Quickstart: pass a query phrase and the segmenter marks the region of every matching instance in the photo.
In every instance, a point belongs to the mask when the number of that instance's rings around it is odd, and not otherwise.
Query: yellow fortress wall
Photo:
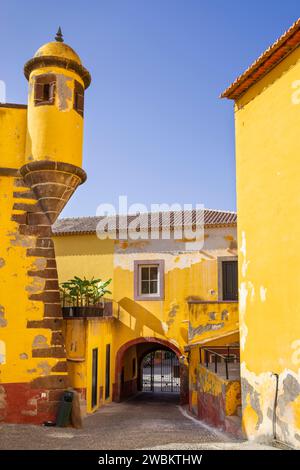
[[[268,439],[276,438],[293,446],[300,447],[300,317],[299,313],[300,297],[300,257],[299,253],[300,225],[299,219],[300,207],[299,189],[300,173],[299,157],[300,151],[299,126],[300,118],[300,19],[242,75],[222,96],[235,99],[237,196],[239,257],[241,374],[242,380],[243,414],[243,427],[249,439]]]
[[[62,331],[63,326],[54,247],[51,226],[75,190],[86,178],[85,172],[81,169],[82,155],[83,94],[90,81],[90,74],[81,64],[79,57],[71,48],[62,42],[61,31],[55,41],[45,45],[25,64],[24,71],[29,83],[28,105],[0,104],[0,198],[1,202],[0,227],[0,421],[40,424],[49,420],[54,421],[62,391],[69,386],[65,346]]]

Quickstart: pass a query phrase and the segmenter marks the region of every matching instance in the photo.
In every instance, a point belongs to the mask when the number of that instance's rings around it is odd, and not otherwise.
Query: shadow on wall
[[[165,332],[163,328],[160,320],[148,310],[137,303],[128,297],[124,297],[118,302],[121,308],[125,310],[128,314],[136,320],[135,324],[134,329],[136,336],[143,336],[143,328],[146,327],[150,329],[155,333],[162,335],[165,335]]]

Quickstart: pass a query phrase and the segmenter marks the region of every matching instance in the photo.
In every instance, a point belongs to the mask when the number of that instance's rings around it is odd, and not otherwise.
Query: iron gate
[[[144,359],[142,368],[143,380],[143,391],[160,392],[171,392],[180,393],[180,370],[178,358],[173,352],[161,350],[149,353]]]

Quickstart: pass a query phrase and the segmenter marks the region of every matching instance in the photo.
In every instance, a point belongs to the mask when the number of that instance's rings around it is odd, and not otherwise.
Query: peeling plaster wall
[[[189,344],[192,345],[196,343],[214,338],[221,335],[229,335],[237,332],[239,326],[238,317],[238,302],[224,302],[220,303],[216,302],[217,303],[204,303],[200,304],[194,303],[189,303]]]
[[[300,317],[299,313],[300,297],[300,259],[299,242],[300,236],[299,161],[300,145],[299,134],[300,102],[297,98],[299,91],[300,63],[300,47],[286,58],[239,99],[235,107],[236,130],[237,186],[239,258],[240,317],[243,407],[243,423],[246,434],[250,439],[272,439],[275,420],[277,438],[293,446],[300,447]],[[278,403],[274,419],[274,403],[276,391],[276,381],[273,372],[279,375]]]
[[[152,337],[165,340],[177,347],[184,353],[184,348],[188,343],[189,309],[187,299],[192,298],[217,301],[218,297],[218,256],[232,256],[236,251],[236,227],[225,227],[206,230],[203,252],[186,252],[185,241],[165,240],[150,240],[122,241],[100,240],[94,235],[75,235],[54,237],[59,277],[60,281],[64,281],[76,275],[106,279],[112,278],[111,286],[114,310],[114,314],[117,319],[111,326],[111,339],[112,343],[111,356],[111,384],[115,382],[115,360],[118,350],[129,341],[142,337]],[[134,301],[134,260],[155,260],[163,259],[165,263],[165,293],[164,300],[156,301]],[[217,310],[216,321],[207,317],[208,322],[214,323],[219,319],[229,331],[236,322],[236,310],[226,305],[221,311]],[[85,381],[88,387],[91,382],[91,372],[87,371]],[[198,337],[209,337],[210,332],[203,331]],[[67,336],[67,352],[70,342]],[[72,375],[76,374],[74,364]],[[85,386],[83,381],[80,386]],[[228,314],[223,313],[227,309]]]
[[[199,364],[199,349],[193,348],[190,354],[190,360],[189,364],[190,368],[189,377],[190,396],[189,403],[190,411],[199,418],[216,427],[226,430],[226,417],[235,416],[241,403],[241,386],[239,380],[225,380],[220,377]]]

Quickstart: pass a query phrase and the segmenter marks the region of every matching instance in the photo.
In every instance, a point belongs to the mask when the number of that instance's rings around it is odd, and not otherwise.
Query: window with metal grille
[[[53,105],[55,103],[56,83],[56,76],[53,74],[44,74],[36,77],[34,84],[34,102],[35,106],[49,105]]]

